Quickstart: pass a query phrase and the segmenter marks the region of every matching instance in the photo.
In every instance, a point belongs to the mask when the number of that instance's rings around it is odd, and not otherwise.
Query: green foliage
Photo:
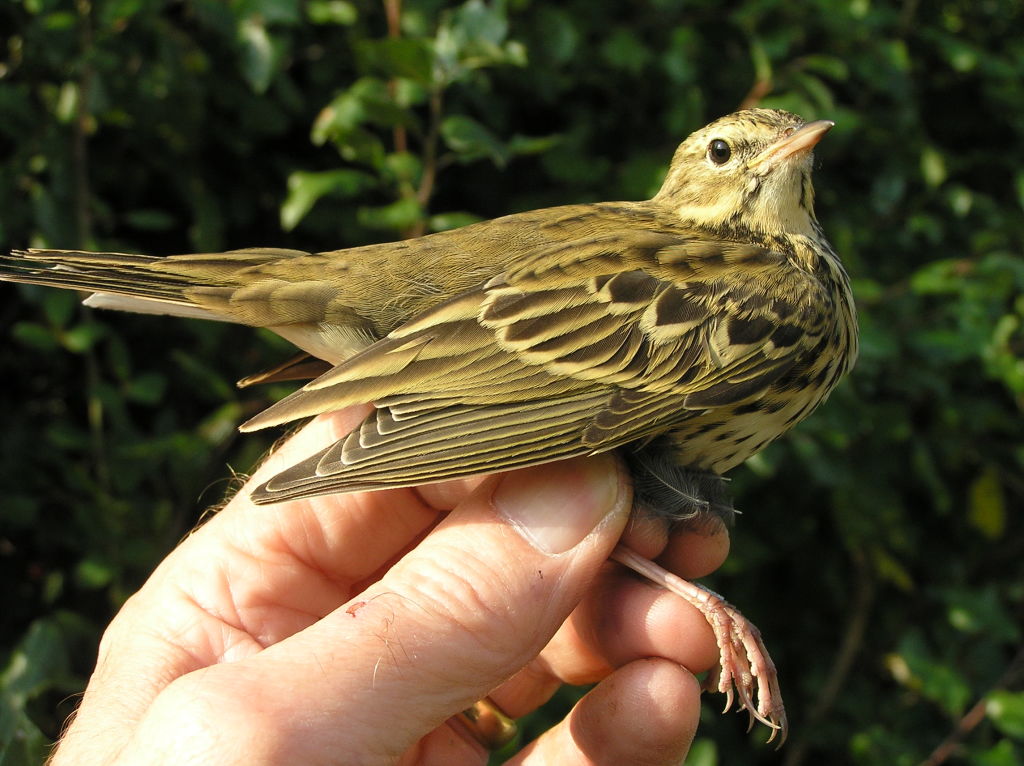
[[[945,762],[989,766],[1024,763],[1024,686],[1019,663],[1024,609],[1024,257],[1024,8],[1011,0],[887,4],[856,0],[627,3],[408,0],[391,30],[382,5],[364,0],[188,0],[184,2],[21,0],[0,5],[6,43],[0,63],[0,248],[45,245],[165,253],[260,245],[329,249],[438,230],[542,205],[647,196],[656,189],[676,143],[689,131],[745,102],[780,107],[838,123],[819,150],[817,213],[854,279],[862,325],[862,357],[855,373],[810,421],[734,474],[739,509],[732,558],[712,582],[761,626],[778,664],[795,734],[780,753],[761,745],[763,731],[744,734],[745,717],[718,717],[711,699],[689,764],[920,764],[973,709],[982,712]],[[287,389],[236,392],[233,381],[288,354],[281,339],[232,327],[92,312],[58,291],[5,287],[0,311],[6,416],[0,459],[0,575],[7,584],[0,633],[0,764],[37,763],[91,668],[99,633],[114,611],[227,487],[230,467],[247,471],[268,443],[257,436],[237,437],[233,426]],[[534,735],[572,703],[568,690],[525,725]]]

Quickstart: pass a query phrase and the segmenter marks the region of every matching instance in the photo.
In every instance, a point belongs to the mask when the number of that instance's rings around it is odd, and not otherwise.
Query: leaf
[[[957,185],[950,188],[947,193],[947,197],[948,203],[954,214],[960,218],[966,217],[973,207],[974,201],[974,196],[971,190],[964,186]]]
[[[641,42],[636,33],[626,27],[616,27],[601,47],[601,51],[604,58],[612,68],[621,70],[637,76],[649,63],[652,57],[649,46]]]
[[[148,372],[139,375],[129,381],[124,390],[125,395],[129,400],[150,405],[157,404],[163,399],[167,385],[167,379],[162,375],[155,372]]]
[[[681,25],[672,32],[669,47],[662,55],[660,59],[661,67],[676,85],[688,84],[696,79],[695,53],[699,46],[699,39],[696,32],[692,29]]]
[[[1017,624],[1013,615],[1002,602],[1001,595],[996,587],[991,585],[985,585],[980,587],[959,587],[942,589],[941,593],[946,602],[949,622],[958,630],[968,634],[993,638],[1005,643],[1011,644],[1020,640],[1021,630]]]
[[[72,291],[64,290],[47,290],[43,296],[43,308],[48,321],[53,327],[62,328],[66,326],[74,313],[79,300],[78,294]]]
[[[419,220],[422,212],[418,202],[413,198],[407,197],[385,206],[375,207],[361,207],[358,212],[358,219],[361,225],[375,229],[384,229],[400,231],[409,228]]]
[[[454,11],[443,14],[433,44],[435,75],[435,85],[442,89],[451,84],[465,79],[475,70],[502,65],[526,65],[526,48],[516,40],[507,41],[508,23],[503,3],[485,3],[480,0],[470,0]]]
[[[143,5],[143,0],[109,0],[98,5],[98,17],[100,25],[105,28],[117,27],[122,25],[138,13]]]
[[[1014,692],[1003,690],[997,690],[989,694],[986,703],[986,713],[1000,731],[1017,739],[1024,740],[1024,692]]]
[[[830,89],[819,77],[803,72],[796,72],[793,76],[794,81],[798,83],[811,99],[817,109],[822,113],[830,114],[835,111],[835,102]]]
[[[205,363],[194,355],[181,349],[171,349],[170,356],[174,363],[178,365],[203,389],[209,391],[211,396],[217,400],[231,400],[235,395],[235,389],[225,381],[224,376],[212,366]],[[267,335],[272,335],[268,331],[262,330]],[[275,340],[281,336],[273,335]]]
[[[900,643],[898,657],[890,660],[890,668],[893,669],[903,664],[908,675],[905,679],[897,677],[904,684],[919,691],[924,697],[934,702],[950,715],[957,716],[962,713],[971,697],[971,689],[962,674],[952,667],[933,657],[919,633],[914,632],[905,636]]]
[[[717,748],[714,741],[703,737],[699,737],[693,741],[692,745],[684,762],[684,766],[718,766],[719,762]]]
[[[971,761],[971,766],[1020,766],[1022,761],[1013,743],[1009,740],[1002,740],[990,748],[975,755]]]
[[[833,56],[818,54],[812,54],[803,57],[799,60],[799,64],[805,69],[817,72],[834,80],[843,81],[849,78],[849,68],[846,62],[840,58]]]
[[[197,429],[197,433],[210,444],[219,446],[227,443],[237,435],[237,427],[239,422],[244,419],[244,413],[240,402],[231,401],[218,408],[200,423]]]
[[[905,566],[895,557],[879,546],[871,546],[870,551],[873,566],[877,575],[881,578],[891,583],[904,592],[912,592],[914,587],[912,576]]]
[[[506,145],[506,149],[511,156],[535,155],[547,152],[561,143],[563,137],[559,134],[553,134],[545,136],[526,136],[517,134],[512,137]]]
[[[361,66],[365,69],[386,78],[395,77],[405,77],[424,84],[430,84],[432,80],[433,54],[429,42],[421,38],[388,38],[381,40],[361,40],[356,43],[355,50]]]
[[[481,220],[480,216],[464,212],[451,212],[433,215],[429,219],[428,224],[431,231],[444,231],[458,228],[478,222]]]
[[[400,126],[411,127],[418,126],[417,118],[408,106],[396,101],[387,83],[377,77],[362,77],[333,99],[318,115],[314,123],[312,134],[314,143],[321,144],[329,140],[344,144],[359,135],[360,126],[367,123],[388,127]],[[409,88],[404,88],[402,92],[408,96]]]
[[[414,184],[418,182],[422,172],[422,163],[419,157],[408,152],[397,152],[388,155],[385,159],[385,166],[395,179],[402,183]]]
[[[906,179],[903,175],[891,172],[877,174],[872,186],[872,201],[876,212],[884,215],[892,211],[903,198],[906,188]]]
[[[53,620],[41,619],[33,622],[10,656],[8,664],[0,674],[0,685],[6,694],[22,699],[29,698],[49,688],[55,678],[67,672],[68,664],[67,649],[58,626]]]
[[[48,31],[53,31],[70,30],[75,28],[78,22],[76,14],[69,12],[53,12],[43,17],[41,22],[44,29]]]
[[[1007,521],[1006,503],[998,472],[990,465],[970,484],[968,504],[968,521],[989,540],[995,540],[1003,537]]]
[[[75,326],[61,335],[61,341],[65,348],[74,353],[83,353],[87,351],[108,334],[108,327],[98,322],[87,322]]]
[[[910,284],[913,291],[922,295],[945,294],[957,293],[961,289],[963,273],[968,266],[965,261],[958,259],[938,259],[918,269],[911,277]]]
[[[487,43],[493,46],[499,46],[505,39],[508,32],[508,22],[502,7],[499,3],[486,4],[481,0],[469,0],[453,13],[453,26],[470,43]]]
[[[306,4],[306,16],[312,23],[322,25],[330,24],[343,25],[353,25],[358,19],[358,11],[353,4],[344,0],[312,0]]]
[[[350,89],[335,97],[331,102],[320,111],[315,120],[311,132],[311,139],[315,145],[322,145],[341,132],[352,130],[366,118],[362,100]]]
[[[105,587],[113,581],[116,573],[110,562],[93,556],[80,561],[75,570],[75,581],[81,587],[88,590],[97,590]]]
[[[352,197],[376,184],[375,178],[366,173],[350,169],[340,169],[329,171],[315,172],[299,171],[293,172],[288,178],[288,195],[280,210],[281,227],[288,231],[295,228],[318,200],[327,195],[335,195],[345,198]]]
[[[243,75],[255,93],[265,93],[274,75],[276,55],[274,46],[266,28],[260,19],[254,17],[243,20],[238,29],[238,40],[241,51],[240,67]]]
[[[135,228],[148,231],[167,231],[179,225],[175,216],[165,210],[151,209],[139,209],[127,212],[124,216],[125,223]]]
[[[458,156],[460,161],[467,162],[482,158],[490,158],[498,167],[503,167],[508,161],[508,149],[488,129],[472,118],[464,115],[453,115],[443,119],[440,130],[445,142]]]
[[[268,25],[296,25],[301,23],[300,0],[241,0],[239,6],[244,13],[251,16],[257,16]]]
[[[946,179],[948,174],[943,156],[934,147],[926,146],[922,151],[920,161],[921,173],[927,185],[931,188],[935,188],[941,185]]]
[[[580,44],[580,33],[570,13],[564,9],[548,4],[542,4],[534,9],[538,22],[539,45],[537,47],[537,54],[548,58],[555,63],[564,63],[570,60],[576,52]]]
[[[12,326],[11,334],[17,341],[38,351],[47,352],[57,349],[59,345],[54,333],[51,329],[37,323],[26,321],[19,321]]]

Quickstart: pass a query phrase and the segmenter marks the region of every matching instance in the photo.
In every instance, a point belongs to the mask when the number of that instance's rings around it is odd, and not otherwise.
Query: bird
[[[85,303],[92,307],[231,322],[270,329],[300,348],[301,356],[239,383],[308,378],[309,382],[239,426],[243,432],[272,427],[369,401],[375,407],[356,429],[319,452],[272,477],[252,492],[253,501],[263,504],[327,494],[397,488],[518,468],[618,449],[632,472],[636,509],[685,525],[732,515],[724,475],[807,417],[852,367],[858,354],[857,317],[849,277],[814,214],[813,149],[834,124],[772,109],[752,108],[727,115],[690,134],[676,149],[661,189],[649,200],[574,204],[514,214],[408,240],[317,253],[271,248],[166,256],[35,249],[0,257],[0,280],[90,291]],[[716,633],[722,657],[704,686],[721,692],[784,740],[788,724],[774,666],[755,627],[721,596],[675,576],[620,544],[612,557],[677,593],[704,612]]]

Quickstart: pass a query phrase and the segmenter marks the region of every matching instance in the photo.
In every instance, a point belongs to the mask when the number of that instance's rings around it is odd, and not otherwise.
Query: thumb
[[[325,753],[358,753],[363,763],[391,763],[446,720],[488,694],[536,656],[575,607],[621,535],[631,506],[631,494],[623,467],[613,455],[600,455],[515,471],[487,480],[406,556],[356,598],[303,631],[234,666],[248,665],[243,676],[258,687],[289,679],[271,695],[263,694],[239,716],[277,753],[287,752],[292,762],[315,762]],[[311,731],[310,711],[315,711],[315,731]]]
[[[366,721],[367,753],[388,746],[396,756],[447,719],[487,694],[536,657],[576,606],[621,535],[631,507],[630,484],[618,460],[611,454],[530,468],[494,477],[458,506],[434,532],[359,599],[366,604],[348,623],[363,623],[368,638],[363,664],[367,673],[381,659],[381,619],[389,622],[389,635],[400,648],[373,674],[373,698],[360,700],[359,715]],[[404,721],[410,726],[402,739],[381,722]]]

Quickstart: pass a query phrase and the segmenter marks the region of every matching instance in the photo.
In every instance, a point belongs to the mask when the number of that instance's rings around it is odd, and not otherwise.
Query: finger
[[[131,596],[105,632],[94,675],[67,738],[75,738],[78,732],[111,729],[104,741],[115,746],[150,703],[175,678],[213,663],[241,659],[305,628],[350,599],[360,583],[410,547],[437,522],[439,515],[411,492],[382,493],[365,501],[358,496],[326,498],[267,506],[254,506],[245,490],[166,558],[139,592]],[[364,417],[365,409],[358,407],[315,419],[275,450],[246,486],[252,486],[342,436]]]
[[[688,603],[617,566],[609,565],[568,621],[561,628],[539,657],[489,696],[512,717],[524,715],[544,704],[562,683],[583,684],[599,681],[618,667],[644,657],[663,657],[682,665],[695,674],[708,670],[718,661],[718,648],[706,617]],[[703,575],[720,566],[728,552],[729,542],[728,530],[722,525],[715,528],[682,531],[674,534],[663,557],[674,561],[679,572],[691,578]],[[622,539],[631,545],[649,543],[648,554],[658,554],[658,529],[665,529],[664,523],[637,524],[632,518]]]
[[[600,681],[618,668],[643,658],[660,657],[681,665],[695,675],[708,670],[718,661],[719,652],[713,632],[704,615],[678,597],[616,568],[609,568],[537,659],[489,695],[510,716],[519,717],[544,704],[563,682],[578,685]]]
[[[259,742],[272,736],[274,748],[288,747],[297,763],[323,751],[379,754],[391,761],[426,734],[500,684],[539,652],[580,599],[622,532],[630,504],[628,486],[614,457],[599,456],[514,472],[487,481],[415,549],[353,603],[248,660],[209,668],[172,686],[153,704],[153,716],[174,718],[201,683],[204,700],[222,693],[243,710],[237,725],[252,726]],[[275,688],[275,694],[249,698],[238,693],[239,681],[253,688]],[[312,734],[308,723],[311,709],[321,723]],[[396,721],[396,727],[381,726],[381,721]]]
[[[262,565],[272,561],[295,567],[296,577],[308,578],[312,572],[331,587],[321,589],[306,587],[280,590],[304,597],[315,617],[326,615],[407,552],[440,518],[436,510],[449,510],[482,482],[482,477],[441,483],[424,487],[344,495],[327,495],[262,506],[253,505],[249,495],[252,488],[281,470],[345,436],[364,419],[367,407],[355,407],[316,418],[277,449],[229,504],[209,525],[210,546],[232,545]]]
[[[603,589],[588,594],[571,618],[550,652],[546,651],[544,657],[559,676],[573,675],[576,682],[591,682],[600,678],[604,671],[601,665],[614,668],[644,657],[663,657],[684,666],[693,673],[701,673],[712,667],[719,657],[712,629],[701,612],[672,593],[616,568]],[[596,657],[596,663],[589,676],[585,660],[587,656]],[[567,650],[578,656],[566,655]],[[561,656],[555,653],[561,647]]]
[[[686,528],[671,535],[665,548],[658,557],[659,562],[671,571],[687,579],[695,579],[709,575],[720,567],[727,558],[730,548],[730,535],[727,526],[723,523],[715,521],[692,528]]]
[[[525,748],[508,763],[517,766],[529,766],[555,763],[566,766],[587,766],[629,764],[636,766],[665,766],[679,764],[685,758],[697,727],[700,706],[698,681],[688,671],[666,660],[649,659],[637,661],[617,670],[581,699],[565,720]]]

